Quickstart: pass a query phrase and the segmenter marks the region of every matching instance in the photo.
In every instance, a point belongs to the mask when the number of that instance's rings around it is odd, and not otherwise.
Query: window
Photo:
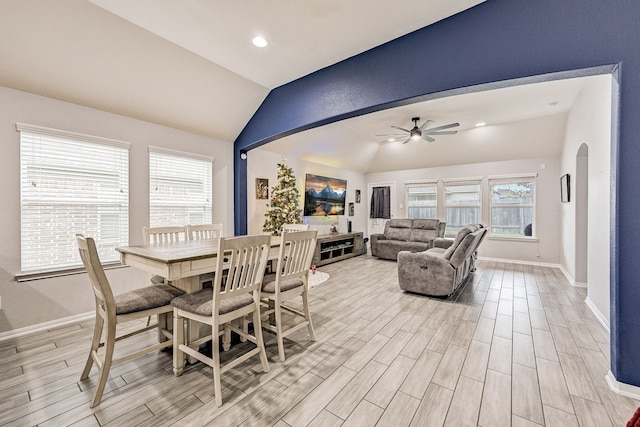
[[[535,176],[522,176],[506,178],[489,178],[491,216],[490,235],[496,237],[507,237],[514,238],[533,236],[535,231],[534,219],[535,205]]]
[[[102,262],[120,261],[115,247],[128,244],[128,181],[129,143],[19,123],[15,126],[20,133],[21,155],[21,268],[23,272],[52,271],[82,266],[74,234],[81,233],[93,237],[96,241]]]
[[[203,224],[212,222],[212,208],[213,158],[154,147],[149,147],[150,185],[150,226],[178,226]]]
[[[429,183],[424,183],[406,184],[407,198],[407,217],[413,219],[422,219],[437,218],[437,185],[435,182]]]
[[[445,189],[446,235],[454,235],[462,228],[469,224],[480,222],[481,194],[481,182],[478,180],[469,181],[445,182]]]

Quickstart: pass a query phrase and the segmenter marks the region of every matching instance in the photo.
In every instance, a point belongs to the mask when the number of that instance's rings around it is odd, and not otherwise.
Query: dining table
[[[151,275],[155,275],[163,277],[167,283],[187,293],[195,292],[202,288],[200,274],[215,273],[217,261],[219,239],[190,240],[170,243],[126,246],[115,247],[120,254],[121,263],[147,272]],[[280,236],[271,236],[268,260],[276,260],[279,254]],[[187,332],[190,342],[200,338],[200,329],[190,324]]]

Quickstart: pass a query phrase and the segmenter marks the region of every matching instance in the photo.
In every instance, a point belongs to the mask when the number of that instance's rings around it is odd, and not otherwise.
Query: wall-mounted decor
[[[351,202],[349,204],[349,216],[354,216],[354,204],[355,203]]]
[[[360,203],[361,201],[361,191],[358,189],[356,189],[355,192],[355,203]]]
[[[562,203],[566,203],[570,202],[570,174],[566,174],[561,177],[561,201]]]
[[[256,178],[256,199],[268,199],[269,197],[269,183],[268,179],[262,178]]]
[[[311,174],[307,174],[305,185],[304,216],[314,216],[345,215],[345,205],[347,181],[342,179],[330,178]]]

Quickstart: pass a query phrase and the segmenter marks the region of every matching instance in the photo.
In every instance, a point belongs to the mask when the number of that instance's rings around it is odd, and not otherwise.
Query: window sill
[[[20,283],[30,281],[53,278],[86,273],[85,267],[73,267],[71,268],[42,271],[35,272],[21,273],[15,275],[15,280]],[[109,263],[103,264],[103,269],[106,270],[127,267],[129,267],[118,262],[113,262]]]
[[[511,237],[491,236],[487,236],[487,240],[504,241],[514,242],[531,243],[538,243],[539,239],[535,237]]]

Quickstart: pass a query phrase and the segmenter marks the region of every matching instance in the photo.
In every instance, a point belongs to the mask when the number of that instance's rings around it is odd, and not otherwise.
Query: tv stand
[[[366,254],[366,247],[363,241],[363,232],[355,232],[351,233],[337,233],[317,236],[317,242],[312,264],[316,266],[319,266],[361,255]]]

